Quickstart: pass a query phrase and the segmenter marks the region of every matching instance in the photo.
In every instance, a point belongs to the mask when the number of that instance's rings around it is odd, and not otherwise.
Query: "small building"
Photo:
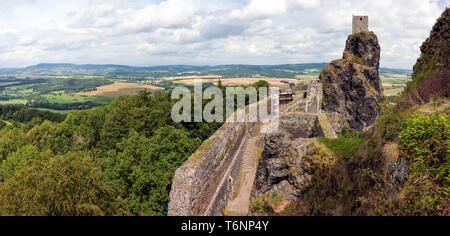
[[[352,27],[352,34],[358,33],[364,31],[369,31],[368,26],[368,16],[353,16]]]

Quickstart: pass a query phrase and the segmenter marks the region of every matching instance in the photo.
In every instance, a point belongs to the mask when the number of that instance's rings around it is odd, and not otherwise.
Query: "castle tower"
[[[352,34],[358,33],[362,31],[368,31],[368,16],[353,16],[352,29]]]

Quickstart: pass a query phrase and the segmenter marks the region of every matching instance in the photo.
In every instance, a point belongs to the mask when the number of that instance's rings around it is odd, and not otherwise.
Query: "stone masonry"
[[[352,34],[358,33],[363,31],[367,31],[369,30],[368,23],[368,16],[353,16],[352,30]]]

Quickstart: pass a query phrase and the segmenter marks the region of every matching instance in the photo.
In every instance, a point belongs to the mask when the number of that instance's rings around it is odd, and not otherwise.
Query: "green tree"
[[[16,152],[9,154],[6,160],[4,160],[0,166],[0,181],[3,181],[12,177],[15,173],[19,171],[25,166],[29,165],[29,163],[40,158],[41,154],[37,147],[31,145],[27,145],[20,148]]]
[[[71,153],[61,156],[57,156],[35,161],[29,166],[14,174],[14,176],[0,184],[0,215],[22,215],[45,216],[70,216],[93,215],[105,215],[107,204],[113,197],[113,189],[104,183],[98,174],[98,170],[90,156],[84,153]]]
[[[131,132],[128,138],[123,140],[118,146],[119,153],[109,152],[108,157],[104,162],[105,170],[105,176],[112,182],[114,187],[123,199],[127,201],[133,214],[140,215],[162,215],[164,209],[163,205],[168,203],[170,186],[176,168],[184,162],[191,153],[199,146],[200,140],[189,138],[187,132],[169,126],[158,129],[150,140],[134,131]]]

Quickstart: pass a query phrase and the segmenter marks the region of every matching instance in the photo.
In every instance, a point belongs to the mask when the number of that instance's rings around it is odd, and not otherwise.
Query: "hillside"
[[[124,76],[137,77],[153,77],[158,78],[175,76],[210,75],[212,74],[224,77],[236,78],[243,77],[251,77],[255,75],[270,77],[284,77],[293,78],[297,75],[303,75],[321,71],[327,64],[323,63],[290,64],[280,65],[228,65],[206,66],[172,65],[164,66],[142,67],[136,67],[120,65],[90,65],[92,64],[81,65],[65,63],[44,63],[23,68],[5,69],[0,69],[0,75],[21,75],[48,76],[62,76],[66,75],[91,76],[101,76],[120,77]],[[403,74],[408,75],[412,72],[408,70],[386,68],[382,68],[380,73],[389,74]]]
[[[420,46],[421,55],[414,66],[412,80],[408,85],[399,103],[399,108],[409,108],[417,105],[421,105],[429,102],[434,98],[448,98],[450,91],[450,85],[449,81],[450,75],[450,40],[450,11],[447,9],[438,20],[436,24],[434,25],[429,38]]]
[[[415,66],[413,78],[396,105],[383,100],[380,104],[381,113],[372,126],[365,132],[349,129],[335,130],[340,134],[337,138],[289,139],[290,135],[285,133],[266,136],[266,146],[261,157],[259,173],[254,189],[255,193],[251,208],[253,215],[402,215],[406,216],[421,215],[450,215],[450,105],[448,91],[450,80],[448,65],[450,59],[449,46],[449,19],[450,9],[446,9],[433,28],[429,37],[421,48],[423,54]],[[364,76],[354,76],[343,74],[343,87],[350,87],[355,84],[354,79],[364,80]],[[324,70],[325,75],[338,74],[347,67],[337,67],[330,73]],[[361,63],[365,61],[363,58],[349,57]],[[359,87],[358,93],[364,95],[365,87]],[[355,109],[354,104],[347,104],[347,109]],[[328,115],[333,124],[333,116]],[[349,95],[342,98],[349,99]]]

